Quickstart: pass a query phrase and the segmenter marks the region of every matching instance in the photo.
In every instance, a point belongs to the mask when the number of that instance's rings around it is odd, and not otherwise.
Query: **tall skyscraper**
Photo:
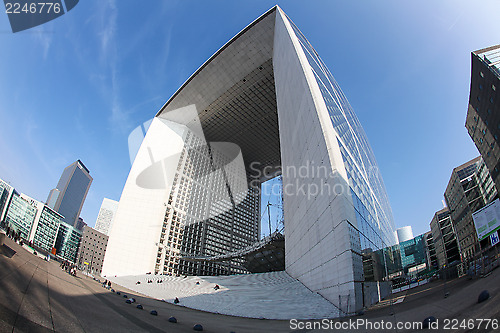
[[[104,198],[102,202],[98,216],[95,225],[95,230],[108,236],[111,228],[116,211],[118,207],[119,202],[117,201],[106,198]]]
[[[497,188],[500,186],[500,94],[500,44],[472,52],[471,81],[468,111],[465,125],[471,138],[474,142],[488,168]]]
[[[64,216],[63,221],[71,226],[76,227],[81,210],[87,194],[92,182],[93,178],[90,176],[89,171],[81,161],[78,160],[65,168],[57,185],[57,187],[50,192],[47,201],[48,206]]]
[[[221,263],[187,262],[187,256],[213,257],[243,248],[257,241],[259,233],[260,205],[259,189],[262,182],[282,174],[285,235],[285,267],[287,273],[347,312],[358,311],[363,305],[363,287],[372,282],[364,282],[362,249],[379,250],[396,244],[395,230],[391,208],[374,155],[359,121],[336,81],[307,39],[279,7],[274,7],[240,32],[203,64],[167,102],[152,121],[139,149],[123,191],[110,235],[103,267],[103,275],[127,275],[151,273],[196,274],[225,274],[239,272],[239,261],[233,260]]]
[[[494,200],[497,195],[497,190],[482,157],[479,156],[453,169],[451,176],[444,195],[450,211],[450,215],[459,245],[460,253],[462,260],[470,259],[480,251],[476,230],[472,216],[472,214]]]

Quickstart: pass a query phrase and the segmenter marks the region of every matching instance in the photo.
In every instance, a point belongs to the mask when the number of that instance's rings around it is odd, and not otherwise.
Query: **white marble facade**
[[[247,27],[219,50],[178,90],[158,113],[150,127],[133,165],[122,195],[111,231],[102,275],[131,275],[144,274],[154,270],[159,239],[165,213],[166,201],[170,191],[169,177],[173,177],[177,166],[175,159],[168,165],[162,164],[164,186],[160,189],[142,188],[136,181],[140,173],[158,161],[154,156],[171,155],[182,150],[182,137],[165,123],[169,113],[184,107],[194,107],[200,118],[199,136],[204,130],[208,141],[214,138],[236,141],[241,147],[246,166],[253,162],[247,159],[254,157],[263,167],[270,166],[281,169],[283,178],[286,255],[286,272],[314,292],[318,293],[342,310],[351,313],[360,309],[363,303],[361,285],[363,278],[360,237],[351,191],[354,186],[348,175],[339,144],[343,140],[335,128],[322,92],[290,21],[279,7],[275,7]],[[230,132],[230,128],[238,128],[239,122],[249,118],[264,134],[254,136],[249,132],[238,136],[243,130]],[[251,108],[246,106],[244,96],[254,96],[265,86],[263,82],[274,82],[273,90],[261,92],[263,102],[253,103]],[[280,148],[265,155],[259,144],[263,140]],[[270,117],[254,116],[257,108],[268,110]],[[279,136],[265,135],[272,132],[270,125],[279,128]],[[389,220],[386,228],[393,235],[393,221]],[[294,172],[302,167],[307,169],[304,175]],[[360,123],[356,121],[352,128],[358,128]],[[326,173],[318,174],[311,170],[320,170]],[[276,119],[277,124],[272,125],[270,119]]]

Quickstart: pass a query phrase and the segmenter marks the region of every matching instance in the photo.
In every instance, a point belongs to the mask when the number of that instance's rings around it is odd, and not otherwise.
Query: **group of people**
[[[102,288],[103,287],[107,289],[110,289],[112,284],[110,283],[112,282],[106,279],[102,284]]]
[[[76,277],[77,267],[74,263],[69,262],[68,260],[65,260],[61,262],[60,267],[64,270],[71,275]]]
[[[26,242],[26,240],[22,238],[22,234],[18,231],[15,230],[9,226],[7,226],[5,230],[6,231],[6,235],[17,243],[21,245],[22,246],[25,242],[29,247],[33,248],[33,242],[31,241]]]
[[[10,238],[14,240],[15,242],[20,244],[21,246],[22,244],[22,242],[21,233],[13,229],[8,226],[7,225],[6,231],[6,235]]]

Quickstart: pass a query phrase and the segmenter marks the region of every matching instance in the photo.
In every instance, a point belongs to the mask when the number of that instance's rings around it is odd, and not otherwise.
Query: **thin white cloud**
[[[35,30],[34,33],[35,38],[37,41],[41,46],[43,50],[43,59],[46,60],[52,43],[52,32],[48,32],[43,30]]]
[[[98,19],[100,30],[97,34],[99,38],[100,48],[99,62],[104,74],[104,80],[98,80],[102,82],[100,88],[102,96],[109,100],[110,111],[110,115],[109,119],[112,129],[121,133],[126,133],[132,126],[128,112],[123,109],[120,93],[121,93],[118,67],[119,67],[118,47],[117,36],[117,26],[118,10],[115,0],[110,0],[104,3],[99,2],[100,10],[100,15]]]
[[[46,155],[46,147],[41,147],[40,145],[41,143],[39,138],[42,135],[35,133],[38,128],[37,122],[34,119],[29,113],[25,119],[25,134],[26,142],[29,144],[32,151],[38,160],[41,166],[44,168],[47,175],[52,178],[57,177],[57,174],[54,170],[53,166],[48,160],[52,158],[52,155]]]

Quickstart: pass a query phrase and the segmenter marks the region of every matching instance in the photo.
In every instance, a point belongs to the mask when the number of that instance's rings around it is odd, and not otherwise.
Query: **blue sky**
[[[500,1],[333,1],[200,1],[81,1],[72,11],[49,23],[20,33],[12,34],[6,14],[0,14],[0,178],[8,181],[18,190],[44,202],[50,190],[55,187],[64,167],[80,158],[89,169],[94,179],[81,215],[93,227],[103,197],[118,200],[130,168],[127,141],[128,134],[137,126],[150,119],[185,80],[207,59],[240,30],[277,3],[302,31],[316,49],[339,83],[363,125],[380,167],[387,189],[397,226],[412,225],[415,235],[427,231],[434,212],[442,207],[443,194],[453,168],[479,155],[464,126],[470,85],[470,51],[500,43],[498,20]]]

